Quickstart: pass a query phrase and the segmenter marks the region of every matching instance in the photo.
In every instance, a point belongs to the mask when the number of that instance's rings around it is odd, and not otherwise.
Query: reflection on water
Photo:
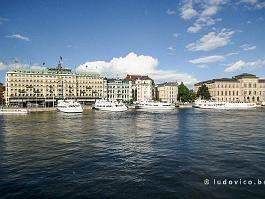
[[[203,185],[203,179],[216,177],[223,178],[263,178],[265,164],[264,155],[265,133],[264,121],[265,111],[261,109],[246,111],[224,111],[192,109],[182,109],[163,112],[133,111],[115,113],[111,112],[91,111],[80,114],[68,114],[55,112],[39,113],[34,113],[24,116],[0,115],[0,185],[3,198],[78,198],[83,196],[101,198],[238,198],[242,198],[247,195],[251,198],[258,198],[265,194],[264,187],[207,186]]]

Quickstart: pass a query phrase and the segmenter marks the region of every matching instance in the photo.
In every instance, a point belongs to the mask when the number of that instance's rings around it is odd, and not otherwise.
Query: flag
[[[43,65],[44,67],[45,63],[44,61],[42,65]]]
[[[62,56],[60,56],[60,60],[62,60]]]

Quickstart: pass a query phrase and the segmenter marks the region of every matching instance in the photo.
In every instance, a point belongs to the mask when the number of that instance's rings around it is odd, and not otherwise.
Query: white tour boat
[[[195,101],[193,107],[197,108],[208,109],[247,109],[256,108],[257,106],[257,104],[256,103],[246,102],[229,102],[217,101],[213,101],[198,99],[196,100]]]
[[[18,109],[8,108],[1,108],[0,110],[0,114],[28,114],[28,110],[26,109],[22,109],[16,108]]]
[[[83,109],[80,103],[74,100],[58,100],[57,109],[62,112],[69,113],[79,113],[83,112]]]
[[[144,101],[137,103],[135,106],[136,109],[155,110],[171,110],[175,109],[175,105],[170,103],[154,101]]]
[[[126,111],[128,109],[126,105],[124,103],[116,101],[100,100],[96,100],[94,107],[95,109],[105,111]]]

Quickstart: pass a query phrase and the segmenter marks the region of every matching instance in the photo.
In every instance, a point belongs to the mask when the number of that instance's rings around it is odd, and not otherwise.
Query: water
[[[142,198],[201,198],[205,199],[224,198],[265,198],[265,185],[213,185],[213,179],[232,179],[265,180],[265,128],[264,123],[265,109],[242,111],[224,111],[192,109],[181,109],[173,111],[156,113],[140,111],[131,111],[119,113],[89,111],[82,114],[67,114],[55,112],[39,113],[34,113],[24,116],[0,116],[0,198]],[[211,180],[209,185],[204,184],[205,179]]]

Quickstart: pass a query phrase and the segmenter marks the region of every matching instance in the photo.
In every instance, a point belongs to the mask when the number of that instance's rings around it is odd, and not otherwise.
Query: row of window
[[[221,97],[223,98],[217,98],[217,101],[231,101],[229,102],[233,101],[232,102],[234,101],[238,101],[239,99],[240,98],[231,97],[227,98]],[[260,98],[258,97],[253,97],[255,96],[251,97],[247,96],[249,97],[244,97],[244,101],[254,101],[252,102],[258,101],[256,102],[260,101]]]
[[[108,86],[108,88],[129,88],[129,86]]]
[[[217,88],[239,88],[240,86],[240,84],[219,84],[218,83]],[[258,87],[256,83],[245,83],[241,85],[245,88],[256,88]],[[261,88],[265,88],[265,84],[260,84],[259,88],[260,87]],[[208,86],[209,88],[214,87],[214,85],[210,85]]]
[[[33,77],[42,78],[40,77],[45,78],[49,78],[53,77],[54,78],[58,78],[58,77],[66,79],[66,78],[70,79],[71,78],[76,78],[76,76],[74,75],[70,76],[69,74],[69,76],[65,76],[51,75],[34,75],[30,74],[32,75],[24,74],[17,74],[7,73],[7,76],[18,77],[28,77],[32,78]],[[98,77],[87,76],[86,78],[85,76],[85,79],[98,79]],[[81,79],[80,77],[77,76],[77,78]],[[84,78],[83,76],[82,78],[83,80]]]
[[[215,94],[219,96],[219,95],[223,96],[221,95],[228,96],[232,96],[230,95],[234,96],[238,96],[239,95],[239,91],[218,91],[214,92],[211,92],[211,95],[214,96]],[[244,94],[245,95],[250,95],[254,94],[252,95],[258,95],[256,94],[262,95],[262,91],[259,92],[255,91],[246,91],[245,89]],[[264,92],[265,94],[265,91]]]
[[[125,90],[108,90],[108,93],[129,93],[129,91]]]

